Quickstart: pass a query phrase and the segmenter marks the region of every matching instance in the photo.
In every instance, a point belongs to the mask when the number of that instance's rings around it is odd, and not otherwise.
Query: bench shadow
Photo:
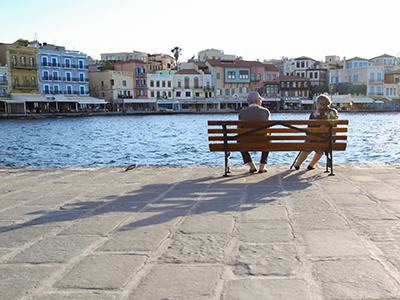
[[[181,217],[191,215],[212,214],[233,213],[255,209],[257,204],[271,204],[279,201],[290,193],[308,188],[313,183],[301,177],[304,172],[288,170],[289,171],[280,171],[273,175],[266,174],[259,174],[239,173],[228,177],[216,176],[208,176],[201,178],[184,180],[172,185],[155,183],[142,186],[140,189],[133,190],[122,196],[116,195],[110,195],[89,201],[82,201],[67,203],[61,206],[56,210],[49,211],[41,210],[25,214],[25,216],[36,216],[38,217],[16,224],[0,227],[0,233],[14,230],[26,227],[67,222],[99,216],[114,215],[131,221],[120,228],[129,229],[167,223]],[[245,181],[241,179],[249,178]]]

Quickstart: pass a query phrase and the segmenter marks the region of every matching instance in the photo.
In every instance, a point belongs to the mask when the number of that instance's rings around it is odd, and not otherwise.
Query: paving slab
[[[0,298],[21,300],[78,299],[122,300],[135,299],[180,300],[283,299],[322,300],[329,299],[372,299],[377,300],[400,299],[400,164],[365,164],[335,164],[335,176],[327,176],[321,164],[314,170],[289,170],[290,165],[270,165],[268,173],[250,175],[246,166],[232,166],[230,177],[223,177],[223,166],[139,166],[125,173],[126,167],[72,167],[45,169],[19,168],[0,168]]]

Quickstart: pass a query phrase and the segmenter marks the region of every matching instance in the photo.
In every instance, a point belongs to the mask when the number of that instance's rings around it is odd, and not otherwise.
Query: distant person
[[[338,114],[337,110],[331,107],[332,103],[330,99],[327,95],[320,95],[317,99],[316,107],[316,111],[312,112],[309,119],[326,120],[331,120],[338,119]],[[323,155],[323,151],[315,151],[314,157],[309,164],[307,168],[309,170],[315,169],[315,164],[320,160]],[[299,170],[301,165],[311,152],[301,151],[300,155],[294,165],[295,170]]]
[[[241,110],[239,114],[239,120],[256,121],[265,121],[270,120],[270,111],[267,109],[261,106],[261,101],[264,99],[256,92],[249,92],[247,99],[249,106]],[[254,173],[257,172],[257,168],[250,155],[248,151],[241,152],[245,164],[249,164],[250,168],[250,173]],[[263,151],[261,154],[261,158],[258,172],[261,173],[267,172],[266,166],[269,152]]]

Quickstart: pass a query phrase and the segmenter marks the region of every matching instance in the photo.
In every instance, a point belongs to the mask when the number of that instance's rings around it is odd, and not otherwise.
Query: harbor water
[[[207,120],[236,120],[238,115],[232,114],[199,114],[153,115],[105,116],[71,118],[67,117],[36,119],[14,119],[0,120],[1,129],[0,150],[0,166],[26,166],[49,167],[74,166],[125,166],[134,164],[141,165],[224,165],[224,153],[211,153],[208,148]],[[348,145],[346,151],[334,153],[334,163],[342,163],[383,162],[387,163],[400,162],[400,115],[396,113],[347,113],[340,114],[340,119],[349,119]],[[291,164],[297,153],[291,152],[271,152],[268,164]],[[272,120],[301,119],[308,119],[309,113],[272,113]],[[240,153],[231,153],[231,164],[242,164]],[[259,152],[252,157],[258,162]]]

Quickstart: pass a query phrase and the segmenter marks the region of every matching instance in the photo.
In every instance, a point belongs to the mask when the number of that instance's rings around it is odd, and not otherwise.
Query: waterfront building
[[[235,60],[236,58],[236,56],[234,55],[230,55],[226,54],[225,55],[223,50],[220,50],[212,48],[211,49],[207,49],[203,50],[198,53],[198,60],[204,62],[209,59],[226,60]]]
[[[149,55],[149,59],[150,63],[152,61],[160,62],[161,64],[161,69],[164,70],[172,70],[176,69],[177,65],[176,59],[171,56],[166,54],[151,54],[153,55]]]
[[[133,106],[132,101],[134,92],[133,81],[133,72],[125,72],[110,70],[105,70],[98,72],[89,72],[89,85],[90,95],[96,98],[103,99],[111,105],[110,109],[119,111],[120,110],[133,110]]]
[[[330,70],[335,69],[339,69],[343,68],[343,62],[340,58],[339,56],[333,55],[328,55],[330,56],[325,56],[325,61],[328,65],[327,69],[328,68]]]
[[[0,113],[5,113],[7,110],[7,104],[6,100],[10,100],[9,87],[9,75],[8,66],[1,66],[0,64]]]
[[[62,46],[58,46],[44,43],[38,50],[39,64],[40,86],[41,93],[47,95],[89,95],[89,90],[88,70],[87,61],[87,55],[78,51],[67,50]]]
[[[260,91],[260,95],[264,98],[263,105],[271,110],[280,110],[279,102],[280,104],[279,83],[279,69],[273,64],[264,64],[265,68],[265,78],[264,85]]]
[[[397,102],[392,100],[399,98],[399,89],[398,84],[392,81],[385,82],[385,78],[391,78],[391,76],[385,76],[391,73],[394,69],[398,68],[397,64],[397,60],[393,57],[387,55],[383,55],[372,59],[366,59],[357,57],[347,60],[345,60],[343,69],[330,70],[329,75],[330,93],[346,94],[350,94],[354,97],[366,97],[363,103],[372,105],[376,103],[384,102],[386,107],[392,107]],[[348,101],[354,103],[359,99],[349,99]]]
[[[261,95],[266,79],[266,70],[265,65],[258,61],[246,61],[250,68],[250,91],[255,91],[260,93]]]
[[[148,99],[147,78],[147,73],[155,73],[155,71],[150,69],[149,65],[143,61],[133,59],[135,60],[123,61],[119,61],[113,64],[115,71],[129,72],[133,72],[134,90],[134,98],[139,99]]]
[[[126,52],[106,53],[102,53],[101,56],[101,60],[110,60],[123,61],[136,60],[140,60],[146,63],[149,61],[149,54],[144,52],[137,51],[133,51],[131,52]]]
[[[27,40],[20,39],[12,44],[0,44],[0,63],[9,67],[11,81],[10,86],[10,93],[39,94],[38,65],[38,45],[37,41],[30,42]]]
[[[279,79],[280,92],[280,96],[283,101],[284,108],[295,109],[299,109],[304,108],[311,109],[314,101],[310,99],[310,81],[308,78],[299,76],[280,76]]]
[[[213,77],[215,90],[216,92],[215,94],[216,98],[232,98],[237,99],[241,97],[245,98],[250,91],[251,79],[251,72],[249,64],[244,61],[240,60],[222,60],[210,59],[205,62],[208,66],[209,70]]]

